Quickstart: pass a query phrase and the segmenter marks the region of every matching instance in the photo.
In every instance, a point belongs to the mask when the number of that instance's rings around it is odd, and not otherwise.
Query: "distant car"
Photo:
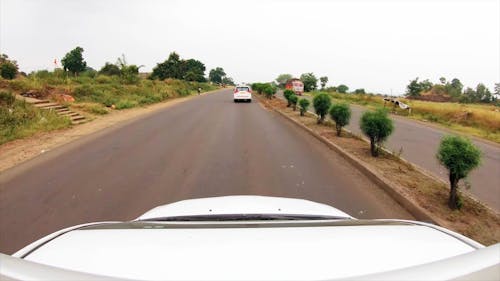
[[[227,280],[500,280],[500,244],[487,247],[459,234],[438,226],[426,223],[406,220],[358,220],[331,206],[300,199],[256,196],[227,196],[181,201],[152,209],[135,220],[127,222],[99,222],[71,227],[54,233],[27,246],[11,256],[0,254],[0,280]]]
[[[234,102],[242,101],[246,101],[251,102],[252,100],[252,92],[250,86],[242,85],[240,86],[236,86],[233,93]]]

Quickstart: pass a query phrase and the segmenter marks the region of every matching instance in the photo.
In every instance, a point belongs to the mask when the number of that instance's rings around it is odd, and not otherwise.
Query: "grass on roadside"
[[[143,79],[139,79],[134,83],[125,83],[119,76],[113,76],[99,75],[94,78],[86,76],[72,77],[65,77],[59,72],[55,72],[40,71],[27,77],[23,77],[13,80],[6,80],[0,79],[0,89],[5,89],[19,94],[29,92],[33,94],[44,98],[55,99],[55,95],[64,94],[74,96],[76,104],[81,103],[87,104],[80,107],[89,113],[98,114],[105,114],[104,110],[100,109],[96,106],[89,106],[88,104],[92,103],[119,110],[156,103],[172,98],[187,96],[196,93],[199,87],[204,91],[209,91],[218,88],[207,83],[192,82],[180,80],[168,79],[163,81]]]
[[[266,106],[275,108],[297,121],[305,125],[330,141],[338,145],[380,173],[387,180],[393,183],[399,188],[398,192],[415,202],[432,214],[435,219],[443,226],[469,237],[486,245],[490,245],[500,242],[500,217],[491,210],[465,194],[461,194],[464,204],[461,210],[452,211],[447,206],[449,187],[436,179],[426,175],[392,155],[383,154],[377,158],[370,156],[369,144],[355,136],[351,136],[343,132],[343,137],[336,137],[334,122],[327,122],[323,125],[317,125],[316,117],[308,112],[305,117],[301,117],[299,113],[286,106],[286,102],[280,99],[275,99],[270,101],[265,101]]]
[[[13,95],[7,92],[0,92],[0,145],[7,142],[15,139],[27,137],[33,135],[38,132],[45,132],[65,128],[71,126],[71,122],[70,119],[59,116],[54,111],[48,110],[41,110],[28,103],[13,98]],[[9,98],[8,95],[12,96],[13,99]]]
[[[432,102],[416,100],[410,100],[403,98],[398,98],[404,103],[409,104],[412,110],[410,115],[407,110],[403,110],[397,107],[395,112],[399,115],[418,120],[427,121],[439,124],[459,132],[487,139],[495,142],[500,143],[500,108],[494,105],[478,104],[465,104],[446,102]],[[364,106],[371,108],[384,107],[384,102],[381,96],[366,94],[342,94],[334,92],[329,92],[334,101],[339,102],[341,101]],[[392,104],[387,102],[386,106],[392,108]]]

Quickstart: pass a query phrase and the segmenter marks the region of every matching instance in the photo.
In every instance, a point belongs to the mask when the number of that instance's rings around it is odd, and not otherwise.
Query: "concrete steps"
[[[66,105],[62,105],[58,103],[52,102],[48,100],[41,100],[33,98],[28,98],[20,96],[19,95],[18,99],[24,99],[27,103],[31,103],[36,107],[45,110],[51,110],[55,111],[58,115],[69,118],[74,126],[76,125],[84,123],[87,121],[86,117],[76,112],[71,111]]]

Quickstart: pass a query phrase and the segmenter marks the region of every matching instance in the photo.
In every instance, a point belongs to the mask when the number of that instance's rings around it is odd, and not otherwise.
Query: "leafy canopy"
[[[280,74],[276,79],[276,81],[279,87],[283,88],[286,84],[288,80],[292,79],[294,77],[290,74]]]
[[[325,93],[320,93],[314,97],[313,100],[313,105],[316,113],[319,117],[318,119],[318,123],[322,123],[331,105],[331,99],[329,95]]]
[[[459,179],[465,178],[471,170],[479,166],[481,159],[481,151],[469,140],[463,137],[447,135],[442,139],[436,156],[440,163],[448,169],[450,173],[454,175]]]
[[[392,120],[388,116],[386,110],[382,109],[378,109],[375,111],[367,111],[362,115],[361,120],[360,126],[363,133],[371,139],[373,138],[377,142],[381,142],[386,140],[389,135],[393,132],[394,128]]]
[[[342,127],[348,125],[351,117],[351,111],[349,105],[348,105],[344,103],[339,103],[341,104],[333,104],[329,111],[330,115],[330,116],[335,122],[338,126]]]
[[[300,80],[303,82],[304,86],[304,90],[305,92],[309,92],[317,89],[317,84],[318,80],[314,74],[312,73],[305,73],[300,76]]]
[[[6,54],[0,54],[0,76],[5,79],[14,79],[16,76],[18,72],[18,66],[16,61],[14,60],[10,60]]]
[[[75,75],[86,70],[87,66],[86,62],[83,58],[83,53],[84,49],[80,47],[76,47],[76,48],[67,53],[61,61],[61,62],[65,71],[69,71]]]
[[[214,83],[222,83],[223,78],[227,75],[226,74],[223,68],[219,67],[215,67],[217,68],[210,70],[209,75],[209,81],[213,82]]]

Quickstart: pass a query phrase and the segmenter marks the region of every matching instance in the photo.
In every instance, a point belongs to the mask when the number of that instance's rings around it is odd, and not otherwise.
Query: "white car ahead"
[[[500,280],[500,244],[487,247],[461,235],[433,224],[404,220],[358,220],[333,207],[305,200],[273,197],[251,196],[227,196],[211,198],[186,200],[158,207],[147,212],[134,221],[124,222],[97,222],[68,228],[49,235],[27,246],[11,256],[0,254],[0,280],[219,280]]]
[[[243,86],[239,86],[235,87],[233,94],[234,102],[242,101],[246,101],[251,102],[252,100],[252,94],[250,86],[242,85]]]

